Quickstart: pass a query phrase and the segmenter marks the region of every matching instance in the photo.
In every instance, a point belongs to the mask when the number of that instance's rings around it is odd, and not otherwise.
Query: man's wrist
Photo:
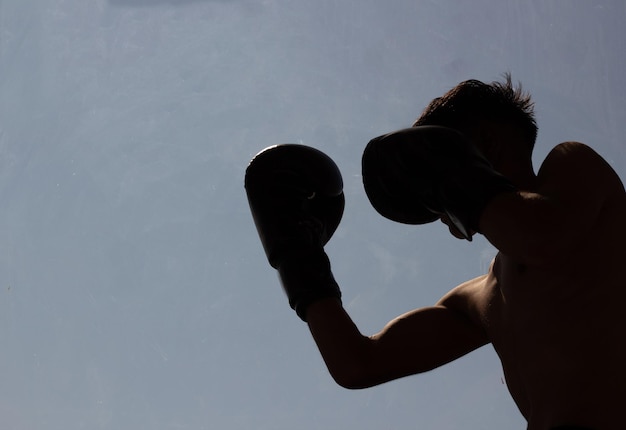
[[[341,299],[341,292],[338,285],[333,277],[328,257],[322,248],[295,250],[287,256],[283,258],[278,269],[281,282],[291,306],[302,320],[306,321],[307,308],[313,303],[321,299],[330,298]]]

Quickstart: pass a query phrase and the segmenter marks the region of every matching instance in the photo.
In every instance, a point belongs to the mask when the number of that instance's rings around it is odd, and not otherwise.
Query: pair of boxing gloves
[[[245,186],[254,221],[270,265],[276,269],[291,306],[302,320],[306,321],[306,311],[310,304],[324,298],[341,298],[341,292],[332,274],[329,260],[323,249],[339,225],[344,209],[343,184],[341,174],[333,160],[319,150],[304,145],[286,144],[267,148],[255,156],[246,170]],[[362,174],[365,191],[373,207],[383,216],[394,221],[409,224],[425,224],[446,216],[461,234],[470,241],[473,232],[479,232],[478,221],[486,205],[497,194],[516,190],[510,181],[496,171],[487,160],[469,140],[456,130],[437,126],[419,126],[398,131],[372,139],[365,148],[362,159]]]

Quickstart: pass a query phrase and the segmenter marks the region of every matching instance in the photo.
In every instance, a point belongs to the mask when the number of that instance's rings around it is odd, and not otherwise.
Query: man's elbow
[[[377,384],[372,382],[372,379],[360,364],[353,363],[353,364],[339,368],[331,369],[329,368],[330,375],[337,384],[342,387],[351,390],[357,390],[367,388]]]
[[[377,360],[365,354],[350,361],[345,361],[341,365],[328,368],[331,376],[338,385],[349,390],[359,390],[379,385],[408,375],[412,373],[422,373],[420,372],[404,372],[396,366],[386,366],[381,364],[380,360]]]
[[[383,366],[380,365],[380,361],[375,358],[372,350],[366,347],[359,350],[358,353],[352,354],[348,357],[344,356],[342,360],[337,360],[332,363],[327,362],[328,369],[331,376],[338,385],[344,388],[352,390],[356,390],[368,388],[385,382],[391,379],[386,373]],[[367,342],[372,342],[369,338]],[[367,346],[371,348],[372,344]]]

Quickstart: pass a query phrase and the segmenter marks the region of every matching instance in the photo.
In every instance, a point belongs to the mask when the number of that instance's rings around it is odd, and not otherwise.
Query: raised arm
[[[246,171],[246,189],[253,217],[269,262],[278,272],[290,304],[302,320],[306,321],[331,374],[340,385],[351,388],[361,388],[378,384],[404,376],[433,369],[471,351],[487,342],[484,333],[463,313],[448,308],[443,302],[436,306],[410,312],[392,321],[378,334],[368,337],[361,334],[342,306],[340,289],[333,277],[328,258],[323,248],[332,235],[340,221],[343,209],[342,181],[338,169],[332,160],[317,150],[299,145],[285,145],[269,148],[257,155]]]
[[[308,313],[308,325],[331,375],[337,383],[344,387],[354,389],[365,388],[410,375],[425,372],[445,364],[456,359],[487,343],[488,340],[483,330],[462,313],[441,305],[419,309],[397,317],[385,326],[382,331],[370,337],[362,335],[341,305],[338,300],[327,300],[317,302],[310,306]]]

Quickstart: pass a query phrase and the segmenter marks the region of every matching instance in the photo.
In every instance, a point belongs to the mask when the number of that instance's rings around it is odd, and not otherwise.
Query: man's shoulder
[[[618,175],[605,159],[592,148],[584,143],[572,141],[557,144],[549,153],[540,167],[537,177],[541,191],[549,191],[553,189],[576,188],[578,192],[586,190],[590,191],[601,189],[605,192],[623,192],[623,185]]]
[[[547,159],[551,157],[566,156],[601,157],[591,146],[579,141],[566,141],[555,145],[549,153]]]
[[[479,314],[482,307],[482,303],[486,303],[489,297],[491,273],[491,269],[489,273],[466,281],[451,290],[440,299],[437,304],[464,314],[473,319]]]
[[[548,153],[539,170],[538,175],[540,178],[548,174],[552,174],[555,170],[559,172],[570,171],[574,171],[581,168],[586,170],[577,171],[578,176],[583,176],[590,171],[585,169],[593,168],[600,169],[613,175],[616,175],[613,169],[603,157],[591,147],[583,143],[575,141],[567,141],[557,145]],[[588,176],[596,176],[595,174]]]
[[[554,172],[554,170],[562,170],[567,167],[576,164],[602,163],[603,159],[598,153],[589,146],[583,143],[575,141],[567,141],[559,144],[552,148],[542,163],[538,174],[540,178]]]

